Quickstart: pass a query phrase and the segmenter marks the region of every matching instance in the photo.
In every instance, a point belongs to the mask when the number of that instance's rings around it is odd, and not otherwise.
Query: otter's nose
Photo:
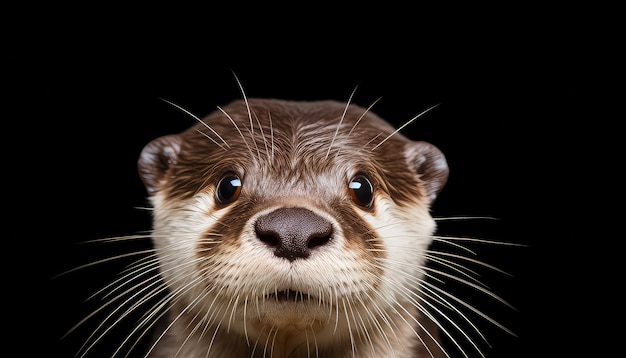
[[[326,244],[331,240],[332,230],[332,226],[330,222],[311,211],[307,209],[294,207],[295,208],[280,208],[258,218],[255,224],[255,229],[258,239],[270,246],[276,256],[285,258],[291,261],[300,258],[306,258],[311,254],[311,250]]]

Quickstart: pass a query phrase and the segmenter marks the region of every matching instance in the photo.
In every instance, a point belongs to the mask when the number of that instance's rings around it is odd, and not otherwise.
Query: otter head
[[[295,102],[267,99],[251,99],[247,101],[236,101],[212,113],[184,132],[155,139],[144,148],[139,160],[139,170],[154,209],[152,237],[159,261],[161,274],[170,292],[171,306],[189,317],[189,329],[204,330],[219,336],[244,337],[246,342],[284,342],[293,351],[315,340],[308,349],[324,350],[328,347],[359,349],[362,340],[373,351],[379,335],[383,345],[414,333],[414,317],[419,314],[419,296],[428,246],[436,226],[428,210],[447,180],[448,168],[443,154],[430,143],[409,140],[378,116],[358,106],[331,101]]]

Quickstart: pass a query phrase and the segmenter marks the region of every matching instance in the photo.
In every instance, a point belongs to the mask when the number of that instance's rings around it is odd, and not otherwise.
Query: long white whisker
[[[108,314],[87,339],[85,344],[81,349],[84,353],[80,356],[83,356],[93,348],[96,344],[102,340],[104,336],[121,322],[121,321],[128,313],[133,311],[144,303],[149,301],[153,297],[166,288],[160,284],[159,277],[156,275],[151,278],[155,281],[142,288],[120,303],[119,306]],[[115,320],[105,328],[105,324],[114,318],[116,314],[129,304],[131,305],[124,313],[120,315],[120,318]],[[131,290],[127,290],[126,292],[117,296],[101,307],[102,308],[106,307],[108,304],[112,304],[126,294],[131,292]],[[158,285],[156,291],[152,290],[150,295],[140,296],[153,285]],[[141,297],[139,301],[135,301],[137,297]],[[96,336],[97,332],[101,332],[97,337]],[[91,341],[91,345],[87,343]],[[100,311],[101,309],[96,310]]]
[[[397,302],[393,301],[394,302],[388,302],[388,306],[392,308],[396,315],[411,329],[414,334],[427,350],[430,352],[430,350],[423,340],[423,338],[417,333],[413,327],[396,307],[397,307],[403,312],[410,316],[412,321],[424,331],[437,345],[446,356],[449,357],[448,353],[445,350],[440,344],[415,316],[414,318],[404,306]],[[394,281],[386,279],[379,278],[379,280],[391,286],[391,287],[395,292],[399,292],[402,296],[406,296],[418,310],[428,315],[428,312],[416,301],[411,297],[414,293],[402,285]],[[410,281],[417,281],[416,287],[420,287],[419,283],[423,281],[412,276],[408,275],[406,271],[398,270],[394,269],[393,272],[400,276],[407,276]],[[385,263],[381,263],[377,266],[384,270],[390,268]],[[379,295],[385,302],[389,300],[385,297]],[[454,341],[454,339],[451,335],[447,334],[450,339]],[[435,322],[437,321],[434,318],[430,318]],[[410,295],[406,295],[407,291]]]
[[[266,138],[264,133],[263,128],[259,119],[258,116],[255,115],[255,119],[259,128],[259,131],[265,147],[265,151],[268,159],[271,163],[271,159],[268,146],[268,142]],[[270,127],[271,125],[271,116],[270,118]],[[269,118],[269,113],[268,116]]]
[[[400,131],[408,125],[425,114],[426,113],[438,106],[440,104],[436,104],[419,113],[419,114],[412,118],[408,121],[402,125],[371,149],[371,151],[373,151],[383,144],[385,142],[394,135]]]
[[[328,159],[329,154],[336,138],[338,134],[340,128],[342,124],[348,109],[351,103],[353,97],[358,87],[357,85],[352,92],[345,106],[339,122],[337,126],[334,134],[329,145],[325,158],[325,160]]]
[[[237,75],[233,72],[233,74],[240,90],[247,109],[249,119],[250,129],[250,134],[254,145],[256,149],[259,160],[261,160],[259,150],[254,134],[254,127],[251,109],[248,100],[248,98],[239,79]]]
[[[348,133],[348,134],[344,137],[349,138],[358,125],[365,116],[371,109],[381,98],[381,96],[377,99],[371,104],[365,110],[361,115],[355,122]],[[369,141],[364,145],[361,148],[361,150],[365,148],[370,142],[376,138],[378,137],[376,136]],[[337,158],[341,152],[341,150],[337,150],[335,154],[335,158]]]
[[[490,269],[496,271],[500,273],[509,276],[513,276],[510,274],[503,270],[492,265],[486,263],[482,261],[461,255],[439,251],[427,250],[427,257],[431,260],[443,260],[442,258],[436,256],[446,256],[461,260],[470,262]],[[449,263],[456,267],[464,267],[458,263],[452,260],[445,260],[445,262]]]
[[[203,300],[211,291],[205,291],[203,295],[198,295],[193,299],[187,303],[186,308],[181,310],[178,315],[176,315],[157,338],[153,344],[148,350],[148,355],[155,348],[158,343],[178,320],[187,312],[197,305],[201,303]],[[172,298],[181,297],[182,294],[196,287],[202,283],[202,277],[199,277],[179,287],[176,291],[171,292],[170,295]],[[195,330],[194,329],[187,337],[179,349],[179,351],[188,340]],[[183,277],[179,279],[186,279]]]
[[[135,277],[129,279],[127,283],[123,283],[118,279],[116,282],[120,284],[102,297],[105,298],[120,290],[125,286],[136,280],[147,273],[153,272],[153,275],[115,296],[76,325],[72,330],[80,325],[108,306],[113,304],[124,297],[130,295],[127,299],[118,304],[117,308],[111,311],[89,337],[81,349],[83,357],[89,351],[110,331],[122,321],[130,313],[147,303],[155,297],[168,289],[162,284],[160,273],[157,269],[156,264],[156,258],[154,255],[145,259],[138,260],[135,269],[129,268],[128,272],[126,276],[136,273]],[[131,337],[135,335],[142,327],[146,327],[143,332],[139,336],[138,340],[145,335],[150,327],[156,322],[155,315],[160,312],[157,316],[157,318],[161,316],[165,313],[163,309],[169,300],[168,295],[155,304],[152,309],[148,310],[143,319],[119,346],[116,350],[115,355],[124,347]],[[111,323],[107,325],[117,314],[118,318]],[[97,295],[103,293],[106,288],[98,291]],[[168,255],[161,255],[163,260],[167,259]],[[100,330],[100,335],[95,336]],[[137,342],[134,343],[131,348],[135,346]],[[126,307],[124,312],[121,311]],[[108,285],[109,288],[113,286]]]
[[[367,107],[360,117],[357,119],[347,135],[348,138],[364,117],[382,97],[379,97]]]
[[[186,109],[170,101],[160,98],[160,99],[182,111],[191,117],[196,120],[212,132],[215,136],[219,138],[226,147],[229,147],[228,143],[211,127],[200,118]],[[208,135],[200,131],[197,131],[212,141],[222,149],[227,150],[224,146],[216,141]]]
[[[102,264],[108,262],[139,255],[143,255],[147,253],[151,253],[154,249],[148,249],[150,250],[138,251],[124,254],[120,254],[112,257],[109,257],[95,261],[82,265],[72,268],[52,277],[55,278],[60,277],[60,276],[69,274],[69,273],[81,270],[90,267]]]
[[[218,110],[224,114],[230,121],[238,132],[243,140],[251,155],[254,155],[248,143],[243,134],[236,123],[231,116],[220,107],[218,105]]]

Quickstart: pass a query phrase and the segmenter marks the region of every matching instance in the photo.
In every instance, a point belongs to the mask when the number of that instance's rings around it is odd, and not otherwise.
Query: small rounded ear
[[[153,140],[144,147],[140,155],[138,162],[138,166],[139,174],[149,194],[152,195],[158,191],[159,182],[163,179],[168,169],[177,162],[177,159],[181,149],[181,138],[177,135],[166,135]]]
[[[416,141],[407,146],[406,151],[407,158],[411,166],[419,176],[423,183],[427,192],[428,197],[431,203],[435,200],[437,196],[444,186],[447,181],[449,172],[448,164],[444,155],[438,148],[431,144],[423,141]]]

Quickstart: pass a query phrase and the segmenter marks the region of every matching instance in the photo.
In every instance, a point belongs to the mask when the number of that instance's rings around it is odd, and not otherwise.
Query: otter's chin
[[[330,312],[330,307],[321,305],[316,301],[312,301],[268,300],[259,307],[259,316],[254,318],[253,325],[258,328],[269,327],[280,330],[297,331],[311,330],[318,331],[329,322]]]

